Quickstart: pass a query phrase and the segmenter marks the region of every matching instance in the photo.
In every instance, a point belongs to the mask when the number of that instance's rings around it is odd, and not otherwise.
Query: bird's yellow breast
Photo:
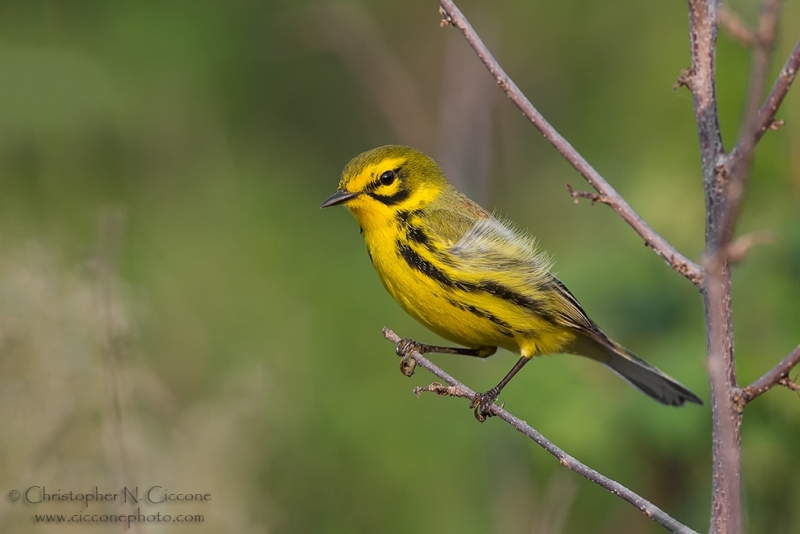
[[[536,288],[517,288],[511,279],[503,280],[496,271],[481,271],[473,265],[462,265],[442,249],[455,245],[433,234],[425,219],[426,214],[423,210],[404,223],[393,219],[364,229],[364,238],[375,269],[387,290],[406,312],[432,331],[449,340],[470,347],[497,346],[529,356],[557,351],[573,338],[568,330],[521,305],[521,301],[536,299],[530,293]]]
[[[470,347],[491,346],[500,346],[518,353],[519,349],[512,336],[504,336],[498,332],[497,326],[485,317],[469,311],[469,305],[436,279],[427,274],[438,268],[422,251],[416,250],[407,244],[398,246],[394,239],[387,241],[381,236],[364,235],[375,268],[385,288],[407,313],[435,333],[456,343]],[[421,268],[412,267],[412,262]]]

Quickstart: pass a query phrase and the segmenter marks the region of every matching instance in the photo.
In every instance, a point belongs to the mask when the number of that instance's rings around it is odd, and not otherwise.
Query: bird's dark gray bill
[[[320,208],[323,208],[336,205],[341,204],[359,195],[356,193],[341,190],[337,191],[327,199],[323,202]]]

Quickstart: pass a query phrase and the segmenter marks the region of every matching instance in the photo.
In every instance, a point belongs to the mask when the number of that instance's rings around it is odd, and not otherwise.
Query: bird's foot
[[[417,363],[411,356],[412,353],[416,351],[420,354],[424,353],[424,345],[421,344],[410,338],[403,338],[397,343],[396,350],[396,355],[401,356],[400,369],[405,376],[410,377],[413,375]]]
[[[491,417],[495,415],[491,408],[499,395],[499,391],[497,388],[493,388],[484,393],[476,393],[475,397],[470,406],[474,411],[475,418],[481,423],[485,421],[487,417]]]

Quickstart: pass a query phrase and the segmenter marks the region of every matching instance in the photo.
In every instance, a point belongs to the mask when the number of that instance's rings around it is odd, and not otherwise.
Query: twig
[[[778,110],[797,76],[797,72],[800,68],[800,40],[799,38],[792,52],[786,60],[781,71],[764,103],[758,111],[758,114],[747,132],[728,156],[725,166],[732,168],[745,156],[749,147],[750,151],[763,137],[767,130],[775,129],[775,114]]]
[[[672,87],[673,91],[676,91],[680,89],[680,87],[685,87],[691,91],[693,90],[691,85],[692,79],[692,73],[691,69],[682,69],[680,74],[676,80],[676,82]]]
[[[742,44],[748,46],[754,46],[758,40],[756,32],[752,29],[735,13],[730,10],[726,4],[722,4],[719,12],[720,24],[729,36],[738,41]]]
[[[730,262],[735,264],[743,262],[747,257],[752,247],[761,244],[772,244],[776,242],[776,238],[774,233],[769,231],[755,231],[743,235],[727,245],[726,255]]]
[[[753,142],[758,142],[766,131],[772,127],[776,113],[788,92],[800,68],[800,38],[786,61],[771,90],[764,103],[759,110],[751,134]],[[739,157],[737,154],[743,150],[738,146],[731,152],[730,159]],[[747,136],[740,141],[740,145],[744,145],[747,141]]]
[[[440,11],[443,17],[442,24],[455,26],[462,32],[470,45],[495,79],[498,85],[540,132],[573,167],[606,199],[606,203],[628,223],[662,259],[676,271],[684,276],[697,286],[701,287],[703,274],[699,266],[684,256],[645,222],[599,173],[549,124],[506,73],[489,51],[463,14],[452,0],[440,0]]]
[[[738,391],[736,396],[741,397],[741,405],[742,407],[773,387],[777,385],[783,385],[797,391],[797,385],[788,379],[788,374],[796,365],[800,364],[800,344],[795,349],[780,362],[761,377],[749,385]]]
[[[722,239],[729,239],[733,232],[744,193],[744,187],[751,163],[755,147],[768,129],[776,130],[782,121],[775,121],[775,115],[783,100],[788,92],[800,66],[800,39],[786,62],[765,102],[759,107],[761,102],[771,55],[777,33],[777,24],[780,7],[780,0],[764,0],[759,27],[758,41],[754,50],[747,100],[741,128],[742,132],[737,144],[728,156],[724,159],[721,173],[727,176],[726,211],[719,229]]]
[[[800,385],[796,381],[792,379],[787,376],[785,376],[779,380],[778,384],[787,388],[799,394],[800,394]]]
[[[577,205],[579,202],[579,198],[585,198],[591,200],[592,205],[599,202],[599,203],[608,204],[609,202],[608,198],[603,195],[599,195],[595,193],[574,190],[571,184],[567,182],[565,185],[570,195],[574,200]]]
[[[550,441],[524,421],[513,415],[500,406],[492,405],[491,410],[494,415],[510,424],[514,428],[528,437],[557,459],[563,465],[631,504],[647,516],[673,533],[697,534],[695,531],[684,525],[653,504],[621,484],[605,476],[577,460]],[[434,364],[418,352],[414,351],[408,354],[421,366],[448,384],[448,386],[436,383],[413,390],[418,397],[422,392],[429,391],[441,396],[454,396],[468,398],[471,402],[475,397],[475,392]],[[401,341],[400,337],[385,326],[382,331],[385,338],[397,345]]]
[[[800,41],[799,39],[783,67],[770,93],[758,112],[748,125],[738,144],[725,159],[723,168],[725,173],[730,176],[726,198],[726,202],[729,207],[724,221],[720,229],[721,235],[729,237],[732,233],[744,192],[745,179],[752,159],[753,150],[768,129],[776,129],[783,121],[775,121],[775,115],[788,92],[800,68]]]
[[[778,21],[781,5],[781,0],[762,0],[761,11],[757,32],[755,38],[751,71],[748,84],[747,97],[742,120],[742,128],[744,132],[748,128],[762,103],[770,61],[772,51],[777,37]]]

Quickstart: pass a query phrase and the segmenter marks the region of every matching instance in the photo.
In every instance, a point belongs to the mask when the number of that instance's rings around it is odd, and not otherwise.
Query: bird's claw
[[[421,344],[409,338],[403,338],[397,343],[396,350],[397,355],[401,356],[400,367],[401,372],[407,377],[411,377],[414,373],[415,368],[417,364],[416,360],[410,356],[414,352],[423,353]]]
[[[495,415],[491,409],[499,394],[494,388],[484,393],[476,393],[475,397],[470,406],[474,411],[475,418],[481,423],[485,421],[487,417],[491,417]]]

